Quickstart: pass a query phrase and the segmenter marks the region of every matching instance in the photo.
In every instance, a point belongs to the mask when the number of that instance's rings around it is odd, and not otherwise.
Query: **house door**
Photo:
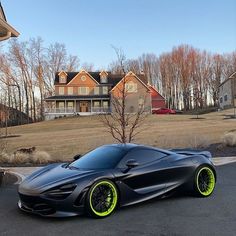
[[[88,112],[88,102],[84,101],[82,102],[80,102],[80,112]]]

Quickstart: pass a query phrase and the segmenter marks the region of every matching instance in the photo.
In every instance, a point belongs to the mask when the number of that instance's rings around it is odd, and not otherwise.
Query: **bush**
[[[236,147],[236,130],[232,130],[224,134],[223,139],[222,137],[222,142],[225,146]]]
[[[8,163],[9,159],[9,157],[7,153],[3,152],[1,152],[0,155],[0,163]]]
[[[19,164],[28,163],[29,161],[28,162],[29,156],[29,154],[21,153],[22,152],[17,152],[13,154],[12,154],[9,159],[8,164],[17,164],[15,165]]]
[[[47,152],[43,151],[35,151],[32,156],[30,160],[31,162],[35,164],[39,164],[48,163],[53,161],[51,157]]]
[[[31,164],[46,164],[51,163],[56,161],[58,160],[53,160],[49,154],[47,152],[43,151],[36,151],[32,153],[31,154],[19,152],[15,152],[14,154],[8,155],[8,154],[4,152],[0,153],[0,164],[14,165]]]

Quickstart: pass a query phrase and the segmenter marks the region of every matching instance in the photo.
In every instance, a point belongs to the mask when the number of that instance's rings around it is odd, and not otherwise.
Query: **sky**
[[[33,37],[41,36],[46,45],[56,42],[64,43],[67,49],[70,54],[77,55],[82,63],[86,62],[94,64],[96,69],[105,68],[117,58],[111,45],[118,48],[122,48],[127,58],[131,59],[136,58],[143,53],[154,53],[158,56],[162,53],[170,51],[175,46],[182,44],[189,44],[197,48],[215,53],[228,53],[236,50],[236,0],[1,0],[8,22],[20,32],[19,40],[26,40]]]

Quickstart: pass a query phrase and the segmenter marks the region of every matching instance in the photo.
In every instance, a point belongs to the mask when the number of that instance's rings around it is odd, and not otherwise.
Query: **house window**
[[[100,107],[100,101],[94,101],[94,107]]]
[[[128,93],[132,93],[137,92],[137,83],[135,83],[132,81],[128,82],[125,84],[125,91]]]
[[[104,94],[108,94],[108,87],[107,86],[103,86],[102,89],[102,93]]]
[[[81,80],[84,81],[86,80],[86,76],[84,74],[82,77],[81,75]]]
[[[95,87],[94,90],[94,95],[99,95],[99,87]]]
[[[220,97],[220,103],[223,103],[223,99],[224,98]]]
[[[66,75],[62,74],[63,75],[60,75],[59,79],[59,83],[66,83]]]
[[[64,87],[59,87],[59,95],[64,95]]]
[[[88,95],[89,91],[89,88],[87,87],[79,87],[78,90],[79,95]]]
[[[73,110],[74,106],[74,102],[72,101],[73,102],[68,102],[67,104],[67,108],[71,110]]]
[[[108,101],[103,101],[103,106],[104,108],[108,108],[108,104],[109,106]]]
[[[65,103],[63,102],[59,102],[58,107],[60,111],[64,111]]]
[[[73,87],[68,87],[68,95],[73,95]]]
[[[101,83],[107,83],[107,77],[104,73],[102,76],[101,74],[100,80],[101,78]]]
[[[227,99],[227,95],[224,95],[224,101],[225,101],[229,100]]]

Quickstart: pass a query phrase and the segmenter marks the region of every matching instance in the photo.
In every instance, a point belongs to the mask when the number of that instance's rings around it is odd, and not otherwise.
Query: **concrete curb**
[[[213,158],[213,161],[214,165],[218,166],[223,165],[224,165],[236,162],[236,156],[231,156],[233,157],[219,157]]]
[[[17,182],[13,184],[17,185],[21,183],[21,182],[27,177],[19,173],[11,171],[8,172],[8,173],[13,175],[17,177]]]

